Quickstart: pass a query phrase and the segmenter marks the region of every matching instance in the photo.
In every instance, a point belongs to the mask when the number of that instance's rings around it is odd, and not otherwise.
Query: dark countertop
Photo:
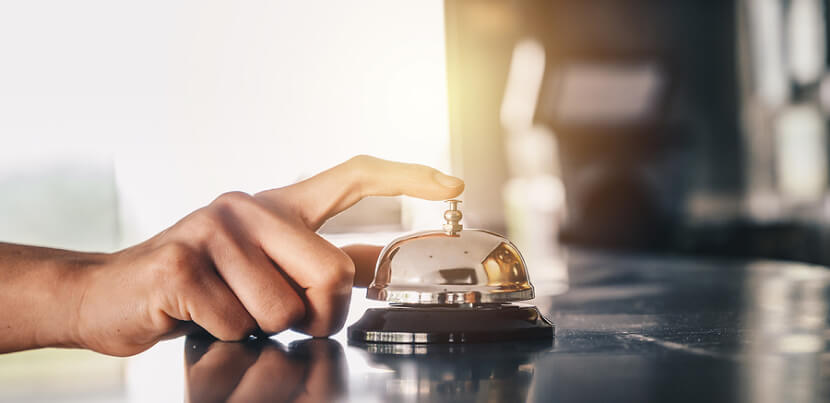
[[[611,255],[580,252],[568,257],[569,291],[559,296],[538,298],[534,302],[556,325],[556,339],[546,342],[402,346],[349,346],[341,334],[333,339],[296,340],[285,345],[273,340],[226,344],[192,336],[185,341],[185,391],[190,401],[382,401],[481,401],[608,402],[688,401],[801,402],[830,401],[830,354],[828,350],[828,314],[830,271],[821,267],[769,261],[748,262],[689,258]]]

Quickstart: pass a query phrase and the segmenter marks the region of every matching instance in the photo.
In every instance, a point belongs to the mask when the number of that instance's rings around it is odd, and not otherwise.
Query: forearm
[[[84,272],[91,266],[101,264],[106,255],[102,254],[76,252],[46,248],[0,243],[0,353],[42,347],[79,347],[76,324],[80,305],[85,291],[81,279]]]

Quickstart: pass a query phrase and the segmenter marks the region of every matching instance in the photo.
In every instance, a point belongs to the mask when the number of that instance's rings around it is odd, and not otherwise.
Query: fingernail
[[[452,176],[446,175],[440,172],[436,172],[434,175],[434,180],[443,186],[451,188],[456,188],[461,186],[464,184],[463,180]]]

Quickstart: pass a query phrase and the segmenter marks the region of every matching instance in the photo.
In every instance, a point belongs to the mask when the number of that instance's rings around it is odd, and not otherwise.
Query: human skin
[[[426,166],[393,162],[366,156],[358,156],[300,183],[251,195],[239,192],[226,193],[145,242],[114,253],[88,253],[0,243],[0,353],[43,347],[65,347],[84,348],[111,355],[128,356],[144,351],[159,341],[193,332],[200,327],[222,341],[242,340],[251,335],[271,335],[290,328],[315,337],[327,337],[343,327],[353,286],[366,286],[371,280],[380,247],[359,245],[337,248],[315,233],[325,221],[365,197],[405,195],[432,200],[452,198],[463,192],[464,182]]]

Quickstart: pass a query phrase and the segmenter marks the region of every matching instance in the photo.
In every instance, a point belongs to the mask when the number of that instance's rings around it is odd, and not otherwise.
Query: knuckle
[[[245,332],[249,333],[255,329],[256,329],[257,325],[257,324],[253,318],[249,315],[246,315],[242,316],[241,321],[240,328],[244,330]]]
[[[216,331],[212,332],[213,336],[223,341],[237,341],[242,340],[253,334],[257,328],[256,323],[252,317],[246,313],[243,308],[240,306],[225,313],[224,319]]]
[[[339,283],[343,286],[350,289],[353,285],[355,273],[355,266],[352,260],[343,254],[342,258],[341,258],[336,270],[336,277]]]
[[[317,338],[324,338],[329,336],[334,333],[329,330],[328,327],[324,327],[318,326],[311,328],[307,329],[306,333],[311,336]]]
[[[160,247],[156,253],[157,269],[157,273],[162,281],[177,287],[192,285],[199,277],[198,273],[199,269],[202,265],[202,258],[199,253],[187,244],[179,242],[170,242]]]
[[[255,321],[251,317],[247,315],[239,319],[239,323],[231,330],[230,335],[235,340],[242,340],[246,338],[254,332],[257,327]]]
[[[366,167],[376,160],[376,158],[365,154],[361,154],[353,157],[347,162],[354,167]]]
[[[184,229],[185,235],[191,238],[202,240],[207,240],[212,238],[219,232],[224,231],[225,224],[219,212],[209,207],[198,210],[189,216],[185,222]]]
[[[169,242],[159,248],[158,252],[162,261],[172,267],[189,267],[194,265],[199,259],[198,253],[190,246],[182,242]]]
[[[237,341],[242,340],[255,333],[256,328],[256,323],[250,315],[249,316],[242,306],[234,306],[237,304],[231,304],[223,314],[221,322],[216,324],[214,328],[205,329],[215,337],[223,341]]]
[[[371,174],[372,170],[372,166],[377,159],[367,155],[359,155],[352,158],[347,162],[348,171],[348,176],[351,177],[355,184],[360,184],[364,182],[365,178]]]
[[[338,332],[341,327],[339,324],[332,320],[328,320],[328,321],[318,324],[309,329],[308,333],[314,337],[327,337]]]
[[[253,196],[241,191],[233,191],[220,194],[211,204],[224,207],[229,207],[236,206],[242,204],[246,204],[250,203],[254,200]]]
[[[336,333],[344,326],[346,318],[345,312],[341,314],[336,314],[333,316],[319,321],[307,329],[308,334],[314,337],[327,337]]]
[[[441,173],[437,169],[424,165],[407,163],[403,163],[396,166],[396,169],[398,169],[402,175],[411,178],[417,178],[421,180],[431,181],[433,177],[436,173]]]
[[[288,328],[290,324],[286,322],[280,317],[270,317],[266,318],[258,319],[258,324],[260,329],[264,332],[268,334],[275,334],[280,332]]]
[[[289,296],[285,296],[277,302],[279,306],[267,310],[267,314],[257,321],[261,330],[270,334],[274,334],[290,328],[296,323],[303,319],[305,315],[305,307],[303,301],[296,295],[292,294]]]
[[[253,327],[238,326],[234,326],[227,329],[223,330],[221,334],[215,334],[214,336],[219,339],[223,341],[239,341],[247,338],[251,334],[253,333]]]
[[[320,288],[328,290],[337,290],[347,288],[351,288],[354,280],[355,268],[354,264],[350,258],[343,252],[338,249],[327,259],[321,261],[323,269],[323,275],[317,278],[318,283],[316,285]]]
[[[410,169],[412,169],[412,175],[419,175],[430,180],[437,174],[441,174],[442,172],[434,168],[428,166],[416,164],[412,164]]]

